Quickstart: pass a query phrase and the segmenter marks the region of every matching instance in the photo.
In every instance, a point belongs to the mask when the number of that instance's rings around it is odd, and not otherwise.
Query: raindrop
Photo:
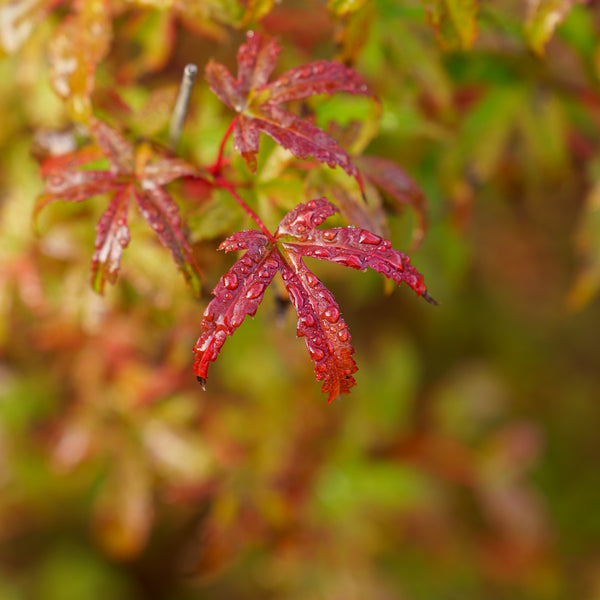
[[[238,280],[237,276],[233,273],[228,273],[223,276],[223,283],[226,288],[232,290],[236,289],[238,286]]]
[[[265,288],[265,285],[261,283],[254,283],[248,290],[246,294],[246,298],[249,299],[253,299],[257,298],[261,295]]]
[[[313,316],[309,314],[303,316],[300,321],[301,321],[302,325],[307,327],[310,328],[314,326],[315,324],[315,320]]]
[[[230,323],[231,327],[236,328],[240,326],[243,321],[245,315],[241,314],[234,314],[230,319]]]
[[[347,341],[348,339],[348,331],[345,327],[344,329],[340,329],[340,331],[338,331],[338,339],[343,342]]]
[[[331,255],[330,254],[328,250],[323,248],[317,248],[313,251],[313,255],[318,258],[327,258]]]
[[[329,306],[324,312],[323,315],[325,319],[326,319],[331,323],[335,323],[339,320],[340,314],[340,312],[338,308],[332,305],[333,306]]]
[[[344,257],[343,263],[352,268],[361,269],[363,269],[363,264],[359,258],[355,256],[351,255]]]
[[[310,272],[306,274],[306,279],[308,283],[309,286],[314,288],[315,287],[319,284],[319,281],[317,277],[311,272]]]
[[[322,359],[324,357],[324,353],[321,349],[317,348],[312,348],[312,346],[309,350],[311,356],[314,361],[318,361]]]
[[[325,230],[327,231],[323,231],[322,236],[324,240],[330,242],[335,240],[337,236],[337,232],[333,230]]]
[[[379,245],[382,241],[381,237],[370,232],[366,230],[362,230],[359,239],[359,243],[374,245]]]

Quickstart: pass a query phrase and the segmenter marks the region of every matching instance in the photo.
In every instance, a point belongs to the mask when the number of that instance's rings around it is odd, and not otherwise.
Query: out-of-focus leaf
[[[401,167],[391,160],[372,156],[362,156],[355,159],[364,177],[368,179],[383,191],[391,199],[393,208],[398,211],[406,205],[410,206],[415,212],[417,217],[417,224],[413,236],[413,247],[417,247],[421,243],[427,228],[427,203],[424,193],[416,183]]]
[[[470,48],[474,42],[477,35],[477,22],[478,0],[422,0],[426,10],[428,20],[435,30],[437,38],[443,47],[448,49],[465,48]]]
[[[252,24],[260,21],[271,12],[275,4],[275,0],[249,0],[246,4],[246,8],[243,16],[238,26],[241,28],[247,27]]]
[[[223,41],[226,37],[227,33],[224,25],[235,25],[240,21],[243,9],[241,3],[234,0],[189,0],[183,1],[175,0],[174,5],[178,16],[183,25],[199,35],[218,41]]]
[[[136,555],[145,544],[153,523],[154,514],[151,479],[147,467],[138,455],[129,450],[118,457],[110,472],[109,479],[105,482],[101,493],[96,502],[93,528],[96,537],[109,554],[119,558],[128,558]]]
[[[368,0],[329,0],[328,5],[328,9],[338,16],[344,16],[355,12],[359,10],[366,4],[367,4]]]
[[[166,130],[170,121],[173,109],[175,105],[178,90],[176,85],[168,85],[170,86],[161,87],[153,91],[140,109],[135,111],[131,116],[129,121],[134,129],[139,132],[145,137],[153,137]]]
[[[569,166],[570,160],[568,153],[569,137],[569,128],[564,109],[564,105],[553,95],[534,95],[528,103],[522,105],[517,125],[523,136],[531,157],[531,169],[537,180],[541,180],[541,171],[546,172],[549,179],[554,178],[558,180],[564,176]]]
[[[366,229],[382,237],[389,238],[390,233],[381,196],[375,187],[365,178],[365,199],[357,188],[351,184],[351,180],[344,176],[339,176],[334,172],[315,173],[307,182],[306,194],[311,197],[330,194],[345,221],[350,225]]]
[[[158,419],[151,419],[145,426],[143,432],[144,442],[156,466],[157,471],[169,478],[171,484],[191,484],[205,481],[211,465],[211,458],[201,438],[197,437],[193,431],[186,431],[163,422]]]
[[[106,281],[115,282],[118,273],[122,250],[129,244],[129,233],[127,225],[128,204],[131,197],[135,199],[142,214],[163,245],[171,251],[172,256],[188,282],[198,295],[200,287],[200,276],[192,250],[184,235],[178,207],[174,199],[161,187],[180,177],[198,175],[197,169],[182,159],[166,156],[164,152],[156,152],[143,142],[137,148],[117,131],[101,121],[94,121],[91,128],[100,151],[109,161],[109,168],[105,170],[75,170],[74,167],[83,166],[98,155],[98,148],[84,148],[68,155],[48,158],[42,165],[42,173],[46,179],[45,193],[38,198],[34,216],[45,206],[57,200],[79,202],[105,192],[115,192],[110,205],[101,218],[97,228],[96,247],[92,263],[92,280],[94,289],[102,294]]]
[[[546,45],[552,36],[556,28],[566,17],[571,9],[575,4],[577,0],[528,0],[527,5],[527,18],[525,26],[525,32],[528,44],[539,55],[543,55]]]
[[[76,3],[76,13],[67,17],[56,32],[50,47],[50,61],[52,69],[51,79],[54,90],[62,98],[67,100],[71,117],[77,121],[89,121],[91,114],[91,105],[90,96],[94,88],[96,67],[108,52],[112,36],[112,25],[110,7],[108,0],[81,0]]]
[[[527,91],[517,86],[495,87],[471,109],[464,119],[459,137],[448,156],[449,161],[458,159],[459,164],[466,165],[469,171],[482,180],[489,178],[499,164],[516,124],[524,102],[529,102]]]
[[[33,30],[55,6],[61,4],[65,0],[15,0],[3,2],[0,8],[0,48],[9,55],[17,51],[29,37]]]
[[[597,293],[600,288],[600,181],[597,181],[588,194],[585,203],[584,213],[581,218],[576,238],[577,248],[582,259],[582,264],[567,299],[568,307],[575,310],[584,307]]]
[[[176,33],[176,23],[171,12],[164,10],[145,10],[132,12],[119,33],[119,42],[125,41],[133,46],[132,51],[127,54],[127,59],[120,62],[117,77],[119,81],[124,83],[132,81],[141,76],[158,71],[163,68],[171,55]]]
[[[339,8],[345,11],[334,32],[334,37],[338,50],[336,59],[346,64],[353,65],[358,61],[371,33],[376,17],[376,10],[375,3],[361,0],[353,1],[343,0],[337,3]],[[328,9],[335,10],[331,8],[331,1]]]

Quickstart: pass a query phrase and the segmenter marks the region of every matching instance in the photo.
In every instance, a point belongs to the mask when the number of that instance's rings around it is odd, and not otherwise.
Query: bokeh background
[[[573,0],[281,2],[93,0],[105,23],[91,38],[80,22],[64,45],[64,18],[85,12],[77,1],[19,0],[0,4],[0,434],[0,596],[3,600],[160,599],[428,599],[594,600],[600,597],[600,364],[598,284],[600,280],[600,4]],[[326,405],[302,340],[296,339],[294,316],[281,304],[275,285],[254,318],[242,324],[211,368],[207,392],[202,392],[191,372],[192,350],[211,288],[235,258],[215,252],[223,237],[248,224],[232,199],[189,182],[172,185],[204,276],[203,297],[196,300],[169,256],[139,215],[131,215],[132,242],[124,255],[119,281],[101,297],[90,290],[89,273],[96,223],[107,201],[101,196],[79,204],[55,203],[42,213],[35,233],[30,215],[43,186],[38,163],[48,150],[84,144],[87,109],[110,121],[131,136],[163,141],[183,65],[215,58],[235,69],[235,52],[249,26],[278,36],[284,49],[276,72],[319,58],[344,60],[360,72],[381,100],[381,113],[371,100],[344,96],[315,98],[309,107],[324,127],[331,121],[361,130],[352,149],[396,161],[421,186],[427,198],[429,226],[421,246],[411,248],[417,213],[382,195],[393,246],[408,251],[440,307],[429,306],[405,287],[393,289],[380,276],[316,262],[310,265],[335,294],[352,333],[359,369],[353,393]],[[256,179],[235,156],[232,164],[251,185],[244,195],[272,227],[270,206],[286,208],[323,187],[353,187],[346,176],[326,169],[271,172],[281,159],[274,145],[264,138]],[[231,116],[199,77],[178,152],[193,163],[210,165]],[[69,60],[81,60],[89,76],[79,90],[60,88],[60,74]]]

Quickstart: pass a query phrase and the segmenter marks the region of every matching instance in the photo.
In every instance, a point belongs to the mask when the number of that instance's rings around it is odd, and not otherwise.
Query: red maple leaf
[[[101,121],[94,121],[91,126],[91,132],[98,146],[89,146],[67,154],[48,158],[42,163],[41,171],[45,179],[45,193],[37,200],[35,215],[49,203],[60,199],[73,202],[79,202],[101,193],[114,192],[111,201],[99,220],[96,229],[95,250],[92,261],[92,284],[95,290],[102,294],[106,280],[115,283],[119,270],[123,249],[129,244],[130,236],[127,220],[130,200],[135,199],[142,215],[154,231],[163,245],[169,249],[187,281],[199,294],[199,273],[190,247],[182,231],[179,210],[173,199],[162,187],[168,183],[180,177],[197,175],[197,169],[183,160],[156,153],[148,144],[142,143],[136,147],[118,132]],[[108,159],[110,166],[105,170],[83,170],[77,168],[102,158]]]
[[[206,77],[212,91],[230,108],[238,113],[233,122],[234,148],[241,153],[252,171],[256,172],[256,156],[259,150],[259,133],[264,132],[298,158],[304,159],[310,156],[332,168],[338,165],[350,175],[360,180],[357,169],[347,152],[329,135],[309,121],[281,108],[280,104],[320,94],[332,94],[343,91],[373,97],[364,80],[359,74],[342,64],[334,61],[319,60],[290,70],[268,83],[281,49],[275,38],[248,31],[246,43],[241,45],[237,53],[238,75],[236,80],[225,66],[212,60],[206,65]]]
[[[329,402],[341,394],[347,394],[355,383],[352,374],[358,369],[352,357],[354,351],[348,327],[340,315],[340,309],[333,295],[307,267],[302,260],[303,256],[318,258],[361,270],[372,269],[399,283],[404,282],[431,303],[436,303],[428,294],[422,277],[410,263],[409,256],[391,248],[390,242],[364,229],[351,227],[320,230],[316,228],[328,217],[339,210],[324,197],[300,204],[283,218],[275,234],[270,235],[254,230],[238,232],[224,241],[218,248],[227,251],[246,250],[245,254],[221,278],[213,291],[214,297],[205,310],[202,322],[203,333],[195,345],[194,373],[204,388],[209,363],[215,360],[227,338],[240,326],[246,316],[255,314],[267,287],[279,270],[298,316],[297,335],[305,338],[306,346],[315,365],[316,380],[323,381],[322,391],[329,394]]]

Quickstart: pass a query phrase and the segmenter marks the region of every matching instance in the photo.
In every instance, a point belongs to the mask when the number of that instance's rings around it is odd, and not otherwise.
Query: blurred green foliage
[[[19,0],[0,4],[0,148],[0,598],[9,600],[259,598],[321,599],[342,598],[592,600],[600,596],[600,458],[599,239],[600,8],[597,3],[543,0],[486,2],[391,0],[317,2],[96,0],[83,10],[79,1]],[[126,251],[119,282],[100,298],[89,287],[89,262],[102,201],[51,205],[40,218],[39,235],[31,230],[31,212],[42,187],[37,160],[50,150],[80,144],[91,111],[138,136],[165,142],[170,112],[184,64],[214,58],[231,66],[244,29],[253,27],[278,36],[284,48],[278,70],[320,58],[344,59],[362,73],[382,101],[382,116],[361,99],[339,97],[309,102],[319,124],[360,122],[355,150],[397,161],[422,187],[428,196],[430,227],[420,248],[411,255],[441,307],[427,306],[406,289],[386,290],[380,277],[321,263],[310,264],[335,294],[352,331],[359,369],[354,393],[326,406],[291,314],[280,311],[279,290],[269,290],[256,318],[243,324],[212,368],[209,390],[203,394],[191,374],[192,349],[210,290],[232,259],[215,251],[223,237],[250,224],[228,197],[187,182],[172,185],[204,276],[204,298],[195,300],[168,255],[143,223],[132,222],[132,245]],[[249,185],[242,195],[272,225],[308,193],[346,178],[324,169],[306,175],[264,139],[255,180],[235,155],[230,160]],[[205,165],[214,160],[230,115],[199,81],[181,142],[181,156]],[[83,13],[101,28],[98,40],[80,33],[79,46],[62,45],[62,52],[85,56],[80,62],[62,64],[54,49],[69,17]],[[409,248],[415,216],[392,210],[382,195],[395,248]]]

